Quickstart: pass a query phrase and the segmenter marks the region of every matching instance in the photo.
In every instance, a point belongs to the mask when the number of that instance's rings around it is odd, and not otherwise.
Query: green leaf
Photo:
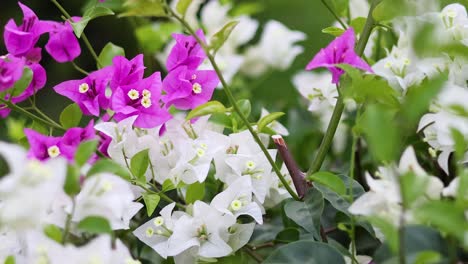
[[[340,195],[345,195],[346,193],[346,187],[344,183],[340,177],[330,172],[320,171],[309,176],[308,179],[309,180],[314,182],[318,182],[326,186],[335,192]]]
[[[64,188],[65,193],[66,193],[71,196],[78,194],[80,191],[80,171],[78,167],[70,165],[68,165],[67,170],[67,174],[65,179]]]
[[[162,187],[162,192],[165,192],[176,189],[176,187],[173,183],[172,180],[168,179],[167,179],[163,182]]]
[[[331,0],[331,1],[333,8],[337,14],[341,17],[346,17],[348,16],[348,12],[349,0]],[[326,0],[328,1],[330,0]]]
[[[46,236],[50,238],[58,243],[62,243],[62,233],[61,229],[57,226],[53,224],[49,224],[45,226],[44,226],[43,230]]]
[[[345,30],[341,28],[335,27],[329,27],[322,29],[322,33],[329,34],[336,37],[341,36],[344,32]]]
[[[30,128],[44,135],[47,135],[49,132],[49,130],[41,123],[34,120],[33,121],[30,127]]]
[[[261,118],[257,123],[257,130],[260,132],[268,125],[273,122],[285,114],[282,112],[273,112]]]
[[[112,42],[108,42],[101,51],[98,57],[99,62],[98,68],[101,68],[110,65],[112,65],[112,61],[114,57],[119,55],[121,56],[125,56],[125,52],[123,48],[112,43]],[[99,67],[100,64],[101,67]]]
[[[418,253],[418,254],[415,259],[412,263],[417,264],[433,264],[440,263],[440,262],[442,259],[440,253],[432,251],[425,251]]]
[[[267,264],[273,264],[296,263],[319,264],[329,263],[338,264],[345,264],[344,259],[338,251],[332,247],[326,244],[309,240],[302,240],[279,247],[269,255],[269,257],[262,263]]]
[[[221,125],[226,128],[231,128],[232,126],[232,124],[230,116],[224,113],[215,113],[210,116],[209,121],[213,123]]]
[[[197,107],[188,113],[185,120],[189,120],[193,118],[211,114],[216,113],[223,113],[227,111],[227,110],[223,104],[218,101],[210,101],[206,103]]]
[[[68,106],[64,109],[60,115],[60,122],[62,126],[66,129],[78,126],[80,122],[82,117],[82,114],[81,110],[77,104],[73,103]]]
[[[98,216],[89,216],[79,222],[77,226],[78,229],[85,232],[93,234],[95,234],[112,233],[112,230],[108,220],[105,218]]]
[[[362,117],[362,121],[361,123],[365,136],[366,140],[373,155],[378,161],[389,162],[396,160],[398,157],[402,143],[401,140],[400,130],[398,129],[398,125],[394,119],[395,113],[387,108],[380,105],[373,104],[368,106]]]
[[[145,203],[148,216],[151,216],[155,210],[158,205],[160,200],[160,196],[157,194],[143,193],[142,196]]]
[[[123,13],[119,14],[119,17],[133,16],[154,17],[166,17],[167,14],[164,8],[162,0],[127,0],[124,4],[126,11]]]
[[[409,208],[412,204],[415,201],[419,198],[424,196],[427,188],[429,181],[428,177],[424,177],[418,176],[411,172],[410,172],[400,176],[400,179],[402,187],[402,194],[404,198],[405,206]]]
[[[210,41],[210,46],[214,51],[215,52],[222,47],[222,46],[228,38],[231,33],[240,21],[231,21],[224,25],[222,29],[213,35]]]
[[[392,252],[397,252],[398,248],[398,231],[396,227],[391,223],[387,220],[382,218],[376,217],[366,217],[366,218],[372,225],[380,230],[383,234],[386,240],[386,243],[389,245]]]
[[[351,21],[350,25],[354,30],[356,32],[362,32],[363,29],[367,19],[366,17],[357,17]]]
[[[176,10],[180,15],[185,16],[185,14],[192,1],[193,0],[179,0],[176,6]]]
[[[89,160],[93,153],[95,153],[98,144],[98,140],[91,140],[89,141],[85,141],[80,144],[76,152],[75,157],[76,164],[80,167],[82,166]]]
[[[304,202],[289,200],[284,206],[284,211],[287,217],[294,221],[297,224],[313,235],[316,240],[321,240],[320,231],[320,218],[324,208],[324,202],[322,194],[314,188],[309,190],[304,199]]]
[[[80,20],[81,21],[75,22],[70,22],[73,28],[75,35],[79,38],[80,38],[84,30],[89,22],[94,19],[98,17],[106,16],[110,15],[114,15],[114,12],[110,9],[106,7],[100,6],[93,6],[93,7],[87,10],[86,11]]]
[[[177,32],[181,30],[179,25],[175,23],[171,22],[161,22],[154,24],[146,25],[139,27],[135,30],[135,35],[139,43],[143,50],[147,54],[152,54],[157,52],[163,48],[163,47],[171,38],[172,33]]]
[[[133,156],[130,162],[130,169],[133,175],[138,179],[145,181],[144,177],[147,170],[149,166],[149,149],[146,149],[139,152]]]
[[[5,258],[4,264],[14,264],[16,263],[15,256],[11,255],[9,255],[9,256]]]
[[[452,128],[450,129],[452,137],[452,138],[455,144],[455,150],[456,158],[459,162],[460,161],[463,159],[464,159],[465,152],[466,152],[468,148],[467,143],[463,134],[458,130],[454,128]]]
[[[282,243],[290,243],[296,241],[300,239],[300,231],[296,228],[292,227],[288,227],[279,232],[276,236],[275,241]]]
[[[264,6],[262,3],[254,2],[243,2],[241,3],[236,3],[229,12],[230,16],[233,17],[238,17],[244,15],[253,15],[259,13],[264,10]]]
[[[24,130],[25,124],[25,120],[23,119],[16,119],[12,117],[9,117],[6,121],[7,130],[8,132],[8,136],[12,141],[17,142],[23,138],[25,137]]]
[[[25,91],[26,89],[30,84],[33,78],[33,71],[28,67],[24,67],[22,76],[21,77],[18,81],[15,82],[12,88],[10,88],[11,92],[11,96],[14,97],[19,95]]]
[[[204,198],[205,192],[205,185],[204,181],[203,183],[196,182],[194,183],[189,185],[187,189],[186,197],[185,199],[187,204],[189,204],[193,203],[198,200],[202,200]]]
[[[111,173],[119,176],[127,180],[131,179],[130,175],[127,169],[122,167],[121,165],[109,159],[100,159],[91,167],[87,173],[87,176],[90,177],[97,174],[102,173]]]

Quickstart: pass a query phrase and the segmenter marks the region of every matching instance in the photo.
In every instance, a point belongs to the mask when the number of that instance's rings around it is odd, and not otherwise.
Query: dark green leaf
[[[91,140],[89,141],[85,141],[80,144],[76,152],[75,157],[76,164],[80,167],[84,165],[91,157],[93,153],[95,153],[98,144],[98,140]]]
[[[187,114],[186,119],[187,120],[189,120],[193,118],[211,114],[216,113],[223,113],[227,111],[227,110],[223,104],[217,101],[210,101],[206,103],[197,107]]]
[[[142,196],[145,203],[148,216],[151,216],[158,205],[160,200],[160,196],[157,194],[147,193],[143,193]]]
[[[193,203],[198,200],[202,200],[205,194],[205,183],[203,183],[195,182],[195,183],[188,185],[186,196],[186,200],[185,198],[187,204]]]
[[[314,264],[322,264],[326,263],[341,264],[345,264],[344,260],[340,253],[335,249],[328,245],[323,243],[307,240],[302,240],[300,241],[294,242],[280,247],[271,253],[270,256],[262,263],[269,264],[301,263]]]
[[[110,42],[104,46],[104,47],[99,55],[98,59],[101,67],[97,67],[100,68],[110,65],[112,65],[112,61],[114,57],[119,55],[121,56],[125,56],[125,52],[123,48],[116,45]]]
[[[106,7],[100,6],[93,6],[93,7],[87,10],[86,11],[80,20],[81,21],[75,22],[70,22],[77,37],[80,38],[84,30],[89,22],[94,19],[98,17],[112,15],[114,15],[114,12],[110,9]]]
[[[19,95],[25,91],[26,89],[30,84],[33,78],[33,71],[28,67],[24,67],[22,76],[21,77],[18,81],[16,81],[11,89],[11,96],[14,97]]]
[[[112,233],[112,230],[108,220],[105,218],[98,216],[89,216],[79,222],[77,226],[78,229],[85,232],[93,234],[95,234]]]
[[[222,47],[222,46],[228,38],[231,33],[240,21],[231,21],[224,25],[222,29],[213,35],[210,42],[210,46],[215,52]]]
[[[322,171],[321,171],[309,176],[307,180],[320,183],[326,186],[335,192],[340,195],[345,195],[346,193],[346,187],[344,183],[341,178],[337,175],[330,172]]]
[[[275,241],[283,243],[290,243],[296,241],[300,239],[300,231],[296,228],[292,227],[288,227],[283,230],[276,235]]]
[[[324,206],[324,202],[322,194],[314,188],[309,190],[305,197],[303,202],[291,200],[286,203],[284,207],[284,211],[288,218],[289,218],[302,227],[307,231],[313,234],[316,240],[321,240],[320,231],[320,218],[323,211]]]
[[[73,103],[68,106],[64,109],[60,115],[60,122],[65,129],[66,129],[78,126],[80,122],[82,117],[82,113],[81,110],[77,104]]]
[[[133,175],[138,179],[145,181],[144,177],[147,170],[149,166],[149,149],[146,149],[139,152],[133,156],[130,162],[130,169]]]

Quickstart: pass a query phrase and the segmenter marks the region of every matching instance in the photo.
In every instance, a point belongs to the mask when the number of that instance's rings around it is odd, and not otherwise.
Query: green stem
[[[43,118],[58,127],[61,126],[61,125],[56,122],[48,116],[37,107],[38,106],[33,105],[32,108],[35,112],[36,112]]]
[[[65,130],[63,127],[58,124],[54,122],[53,123],[34,114],[11,102],[8,101],[1,98],[0,99],[0,103],[6,105],[7,107],[13,111],[17,112],[26,116],[30,118],[35,121],[39,122],[47,126],[61,130]]]
[[[95,60],[98,66],[98,67],[102,67],[101,63],[100,63],[97,55],[84,32],[82,32],[81,37],[81,38],[85,44],[92,56]],[[71,21],[71,16],[61,5],[57,0],[51,0],[54,4],[61,12],[67,19]]]
[[[171,9],[167,8],[171,15],[182,24],[197,41],[201,46],[207,55],[208,58],[219,78],[230,103],[237,114],[238,114],[242,121],[246,126],[256,142],[259,146],[274,170],[280,180],[290,195],[296,200],[301,200],[297,195],[291,188],[273,159],[265,146],[261,141],[258,135],[250,124],[247,118],[240,109],[236,102],[236,101],[216,62],[205,43],[197,36],[195,32],[191,27],[184,19],[180,17]]]
[[[311,167],[307,173],[307,176],[309,176],[318,171],[319,171],[328,152],[331,146],[333,138],[342,115],[344,108],[344,103],[340,94],[339,96],[334,110],[328,127],[324,137],[319,148],[317,156],[313,162]],[[356,53],[361,57],[363,53],[375,23],[373,18],[372,13],[376,5],[376,1],[374,0],[371,5],[366,22],[355,49]]]
[[[85,75],[89,75],[89,73],[80,67],[73,61],[71,61],[72,66],[79,72]]]
[[[68,238],[69,233],[70,229],[71,223],[76,206],[76,203],[74,198],[72,198],[72,211],[67,215],[64,230],[62,237],[62,243],[65,244]]]
[[[321,0],[321,1],[330,12],[340,24],[344,29],[347,29],[347,26],[346,25],[336,13],[334,9],[328,4],[326,0]]]

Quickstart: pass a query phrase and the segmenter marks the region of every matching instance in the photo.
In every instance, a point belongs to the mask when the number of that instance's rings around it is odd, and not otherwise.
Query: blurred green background
[[[280,21],[291,29],[305,32],[308,38],[299,44],[305,48],[305,52],[299,55],[290,69],[283,72],[276,71],[270,74],[259,84],[255,83],[255,88],[250,88],[248,83],[243,87],[235,89],[235,95],[238,100],[249,96],[253,104],[253,120],[258,120],[260,108],[264,107],[271,111],[282,111],[287,114],[280,120],[290,131],[290,136],[286,139],[301,167],[306,169],[311,158],[321,139],[321,135],[317,132],[319,128],[318,122],[307,110],[307,104],[290,82],[293,75],[304,68],[307,63],[317,51],[331,40],[331,36],[321,33],[321,29],[330,25],[333,21],[332,17],[320,1],[304,0],[260,0],[256,1],[248,0],[233,0],[234,5],[244,2],[258,3],[263,6],[261,11],[253,15],[263,26],[266,21],[273,19]],[[134,28],[140,21],[130,18],[119,18],[112,16],[99,18],[91,22],[85,31],[95,50],[99,53],[106,43],[111,42],[125,48],[126,56],[130,58],[143,51],[139,45],[134,32]],[[63,108],[70,104],[69,100],[55,93],[52,88],[57,84],[66,80],[84,78],[81,74],[74,69],[70,63],[61,64],[57,63],[44,51],[41,63],[47,71],[48,80],[45,88],[38,93],[38,106],[53,119],[57,121]],[[43,0],[25,0],[21,2],[34,10],[40,19],[61,21],[61,15],[51,1]],[[20,22],[22,14],[15,0],[2,0],[0,11],[0,23],[3,27],[11,17]],[[95,71],[95,63],[86,48],[82,44],[82,54],[75,62],[88,71]],[[61,3],[71,15],[81,15],[83,6],[87,1],[61,1]],[[159,70],[159,65],[152,54],[146,54],[145,63],[148,68],[146,74]],[[5,120],[0,120],[0,139],[8,138]],[[6,54],[2,36],[0,43],[0,54]],[[214,95],[216,99],[225,100],[221,90]],[[39,46],[45,46],[47,37],[43,36],[39,42]]]

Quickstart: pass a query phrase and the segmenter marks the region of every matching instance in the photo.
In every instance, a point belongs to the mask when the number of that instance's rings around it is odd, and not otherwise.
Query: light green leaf
[[[179,25],[175,23],[171,22],[162,22],[155,24],[145,25],[138,27],[135,31],[135,35],[139,43],[143,50],[147,54],[152,54],[160,51],[163,47],[171,38],[172,33],[177,32],[181,30]]]
[[[93,234],[95,234],[112,233],[112,230],[109,221],[105,218],[98,216],[89,216],[79,222],[77,226],[78,229],[85,232]]]
[[[194,183],[189,185],[187,189],[186,197],[185,199],[187,204],[189,204],[193,203],[198,200],[202,200],[205,194],[205,184],[204,182],[202,183],[196,182]]]
[[[162,0],[127,0],[124,4],[126,11],[123,13],[119,14],[119,17],[133,16],[154,17],[166,17],[167,14],[164,8]]]
[[[213,35],[211,39],[210,44],[211,49],[215,51],[215,52],[222,47],[222,46],[228,38],[231,33],[240,21],[231,21],[224,25],[222,29]]]
[[[11,96],[14,97],[19,95],[25,91],[26,89],[30,84],[33,78],[33,71],[28,67],[24,67],[22,76],[21,77],[18,81],[16,81],[11,89]]]
[[[336,37],[341,36],[344,32],[345,30],[341,28],[335,27],[329,27],[322,29],[322,33],[329,34]]]
[[[7,118],[9,119],[5,119],[8,132],[8,136],[12,141],[16,141],[17,142],[23,138],[25,137],[24,131],[25,125],[25,119],[16,119],[12,117]]]
[[[329,263],[338,264],[345,264],[344,260],[340,253],[335,249],[327,244],[313,241],[309,240],[302,240],[287,244],[278,248],[270,254],[268,258],[262,263],[267,264],[273,264],[296,263],[319,264]]]
[[[427,185],[429,181],[428,177],[421,177],[411,172],[401,175],[400,179],[402,187],[402,194],[404,198],[405,205],[409,208],[412,204],[416,200],[424,195],[427,189]]]
[[[185,16],[185,14],[192,1],[193,0],[179,0],[176,6],[176,10],[180,15]]]
[[[142,196],[146,206],[147,214],[149,216],[151,216],[155,210],[158,205],[160,200],[160,196],[157,194],[147,193],[143,193]]]
[[[346,187],[344,183],[340,177],[333,173],[324,171],[320,171],[320,172],[315,173],[308,177],[308,181],[309,180],[313,182],[318,182],[326,186],[335,192],[340,195],[345,195],[346,193]]]
[[[257,123],[257,130],[260,132],[268,125],[273,122],[285,114],[282,112],[273,112],[261,118]]]
[[[227,110],[223,104],[218,101],[210,101],[206,103],[197,107],[188,113],[185,120],[189,120],[193,118],[211,114],[216,113],[223,113],[227,111]]]
[[[350,25],[354,30],[356,32],[362,32],[363,29],[367,19],[364,17],[357,17],[351,21]]]
[[[238,17],[244,15],[253,15],[259,13],[264,10],[264,6],[262,3],[254,2],[243,2],[239,3],[236,3],[233,7],[229,12],[232,18],[233,17]]]
[[[146,149],[139,152],[133,156],[130,162],[130,169],[133,175],[138,179],[145,181],[144,177],[147,170],[149,166],[149,149]]]
[[[87,10],[86,11],[80,20],[81,21],[75,22],[70,22],[73,28],[75,35],[80,39],[81,35],[89,22],[94,19],[98,17],[106,16],[110,15],[114,15],[114,12],[110,9],[106,7],[100,6],[93,6],[93,7]]]
[[[433,264],[440,263],[440,262],[442,259],[440,253],[432,251],[425,251],[418,253],[413,263],[416,264]]]
[[[176,189],[176,187],[173,183],[171,179],[167,179],[163,182],[162,187],[162,192],[165,192]]]
[[[67,174],[65,179],[64,188],[65,193],[66,193],[71,196],[78,194],[80,191],[80,171],[78,167],[72,165],[68,165],[67,170]]]
[[[114,57],[119,55],[121,56],[125,56],[125,52],[123,48],[116,45],[111,42],[108,42],[104,47],[100,53],[98,58],[99,62],[98,69],[109,65],[112,65],[112,61]],[[100,64],[101,67],[99,67]]]
[[[53,224],[49,224],[45,226],[44,226],[43,230],[45,235],[58,243],[62,243],[62,233],[61,229],[57,226]]]
[[[9,256],[5,258],[4,264],[14,264],[16,263],[15,256],[11,255],[9,255]]]
[[[78,105],[74,103],[68,106],[64,109],[60,115],[60,122],[62,126],[66,129],[78,126],[81,120],[82,116],[82,112]]]
[[[76,164],[80,167],[84,165],[90,158],[93,153],[95,153],[98,144],[98,140],[91,140],[89,141],[85,141],[80,144],[75,154],[75,158]]]

